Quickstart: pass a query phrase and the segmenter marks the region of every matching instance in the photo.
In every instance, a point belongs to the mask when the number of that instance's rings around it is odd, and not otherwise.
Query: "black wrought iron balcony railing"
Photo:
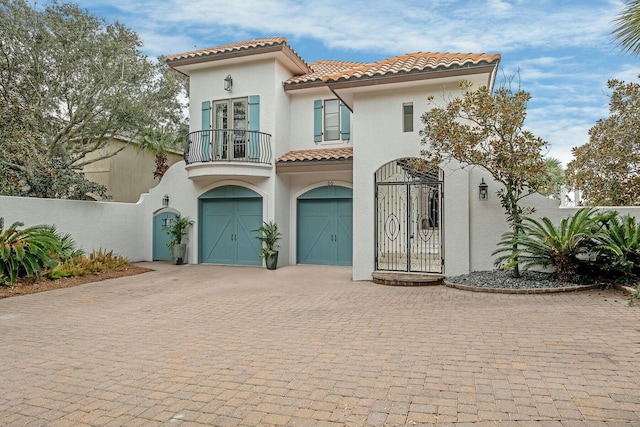
[[[187,165],[199,162],[243,162],[263,164],[271,164],[272,160],[271,141],[271,135],[256,131],[221,129],[213,129],[191,132],[186,137],[187,141],[184,152],[184,158]]]

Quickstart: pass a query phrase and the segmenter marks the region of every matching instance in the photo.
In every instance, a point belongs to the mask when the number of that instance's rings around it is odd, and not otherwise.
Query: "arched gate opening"
[[[377,271],[403,271],[410,272],[443,273],[444,267],[443,240],[443,183],[440,169],[430,169],[423,160],[416,158],[404,158],[387,163],[375,172],[376,210],[375,235],[376,255],[375,266]]]

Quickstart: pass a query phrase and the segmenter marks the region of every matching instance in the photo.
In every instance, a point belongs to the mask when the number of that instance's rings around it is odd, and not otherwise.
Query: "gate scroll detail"
[[[381,167],[376,173],[376,270],[439,273],[443,273],[443,241],[442,228],[443,208],[442,204],[443,186],[439,170],[428,169],[422,160],[406,158],[391,162]]]

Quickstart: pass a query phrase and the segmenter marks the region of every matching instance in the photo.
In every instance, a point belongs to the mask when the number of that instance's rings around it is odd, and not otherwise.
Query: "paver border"
[[[519,289],[501,288],[479,287],[463,285],[451,282],[445,280],[444,283],[445,286],[457,289],[474,292],[494,293],[513,294],[544,294],[555,293],[574,292],[597,289],[602,285],[597,284],[569,286],[550,288],[535,288]]]

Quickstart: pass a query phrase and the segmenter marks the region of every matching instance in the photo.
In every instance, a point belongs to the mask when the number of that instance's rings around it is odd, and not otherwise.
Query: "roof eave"
[[[308,173],[318,171],[345,171],[352,170],[353,166],[353,158],[349,158],[347,159],[333,159],[311,160],[301,160],[281,162],[276,162],[276,168],[279,173],[288,173],[292,174],[299,173]]]
[[[386,84],[416,81],[433,79],[445,77],[450,77],[488,73],[492,76],[491,78],[495,77],[495,70],[498,66],[499,60],[489,63],[463,66],[454,68],[439,69],[433,70],[432,69],[391,74],[382,75],[366,76],[346,79],[342,78],[335,80],[327,79],[324,83],[333,90]]]
[[[174,69],[181,67],[209,62],[214,62],[240,58],[248,56],[281,52],[285,55],[294,66],[300,74],[310,73],[311,71],[307,64],[302,60],[285,44],[277,44],[273,45],[252,47],[222,52],[196,55],[191,57],[171,59],[166,60],[167,64]]]
[[[284,81],[283,86],[284,90],[287,91],[303,89],[322,87],[326,87],[326,84],[320,79],[306,82],[287,83]]]

